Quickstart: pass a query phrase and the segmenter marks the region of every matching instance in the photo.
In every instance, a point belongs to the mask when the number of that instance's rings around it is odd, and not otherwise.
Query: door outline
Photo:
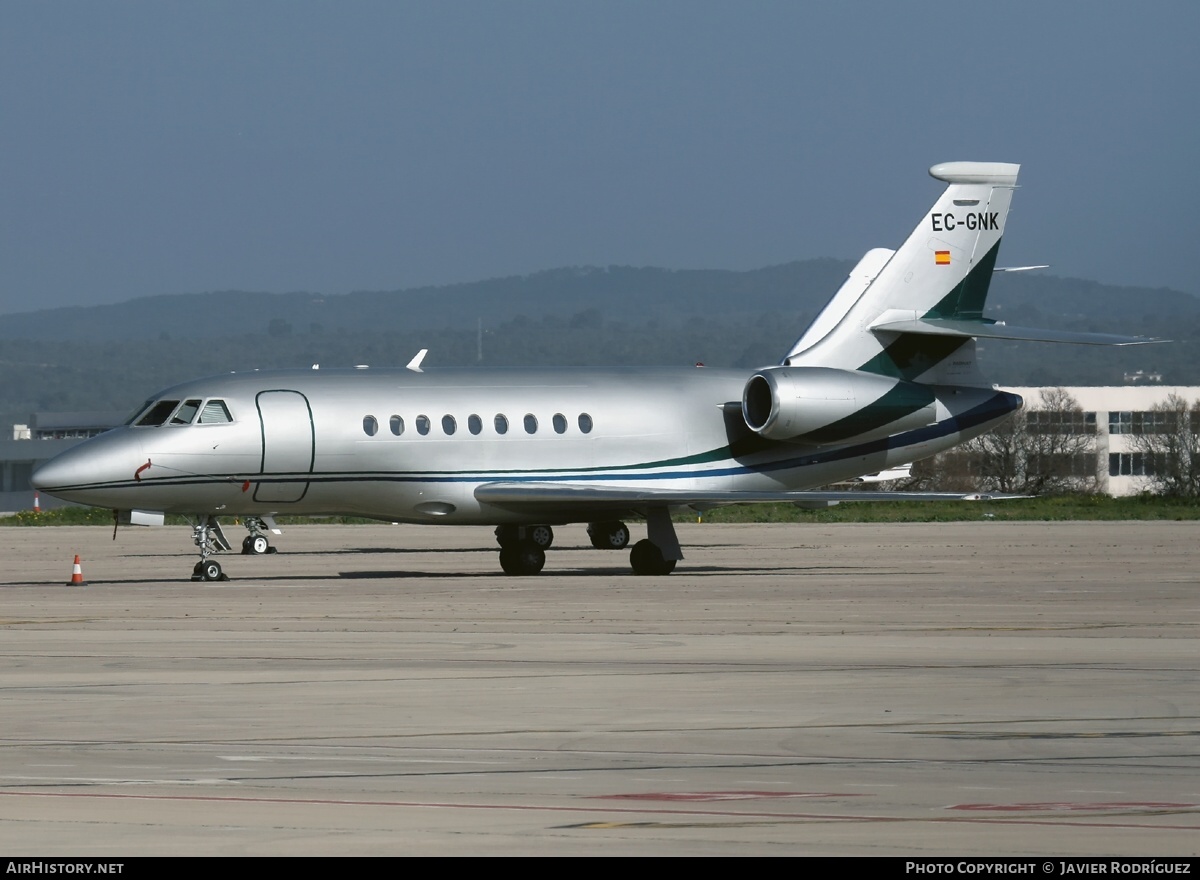
[[[315,461],[315,427],[310,403],[305,395],[297,391],[286,389],[272,389],[259,392],[256,396],[256,407],[259,414],[262,449],[260,464],[260,475],[277,474],[312,474]],[[308,480],[282,478],[257,482],[253,498],[256,502],[277,503],[296,503],[304,498],[310,485]],[[307,431],[301,427],[302,423],[307,424]]]

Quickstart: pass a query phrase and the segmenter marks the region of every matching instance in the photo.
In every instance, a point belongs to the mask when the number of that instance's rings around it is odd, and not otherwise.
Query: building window
[[[1096,412],[1032,410],[1026,413],[1026,424],[1030,433],[1048,435],[1075,434],[1096,434]]]
[[[1147,453],[1133,452],[1135,453],[1109,453],[1109,476],[1153,476],[1155,472],[1153,456]]]
[[[1109,434],[1125,434],[1132,433],[1132,429],[1133,413],[1128,411],[1120,412],[1114,411],[1109,413]]]

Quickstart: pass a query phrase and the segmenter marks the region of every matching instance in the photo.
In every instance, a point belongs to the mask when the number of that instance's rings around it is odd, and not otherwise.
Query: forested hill
[[[620,267],[555,269],[528,275],[436,287],[336,295],[303,292],[279,294],[232,291],[138,298],[114,305],[46,310],[0,316],[0,339],[82,339],[102,341],[168,334],[195,337],[216,337],[270,332],[272,320],[283,319],[295,333],[396,329],[475,329],[479,320],[491,327],[521,315],[536,319],[549,315],[570,316],[593,308],[611,320],[679,319],[744,312],[805,312],[821,306],[839,286],[853,264],[829,259],[794,263],[745,272]]]
[[[22,422],[32,411],[128,409],[162,387],[189,378],[232,370],[346,365],[403,366],[419,348],[430,348],[426,366],[471,365],[704,364],[752,368],[777,362],[842,282],[852,263],[817,259],[744,272],[617,267],[556,269],[529,275],[432,288],[341,295],[224,292],[142,298],[111,306],[57,309],[0,316],[0,419]],[[1031,272],[995,275],[986,314],[1016,325],[1141,334],[1180,340],[1172,344],[1121,348],[985,342],[979,356],[988,374],[1007,384],[1120,384],[1126,371],[1162,372],[1165,383],[1200,384],[1200,360],[1192,343],[1200,338],[1200,298],[1173,290],[1119,287]]]

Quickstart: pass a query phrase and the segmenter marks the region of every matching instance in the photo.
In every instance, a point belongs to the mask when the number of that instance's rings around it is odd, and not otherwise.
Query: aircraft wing
[[[652,507],[689,506],[700,508],[734,504],[779,502],[801,504],[860,501],[974,501],[999,500],[1028,497],[982,493],[957,493],[827,490],[784,490],[763,492],[644,488],[545,482],[496,482],[479,485],[473,492],[477,500],[516,512],[536,513],[541,512],[585,511],[591,513],[645,510]]]

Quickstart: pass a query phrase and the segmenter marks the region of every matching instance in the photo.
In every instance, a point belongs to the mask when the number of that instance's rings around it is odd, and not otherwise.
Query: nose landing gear
[[[222,550],[230,550],[230,545],[215,517],[205,514],[199,516],[193,528],[193,541],[200,551],[200,561],[193,567],[192,581],[228,581],[228,576],[223,573],[219,563],[208,558],[213,554]]]
[[[267,537],[263,532],[269,530],[278,534],[278,530],[275,526],[273,519],[247,515],[244,519],[244,523],[250,534],[243,540],[241,552],[244,555],[263,555],[277,552],[277,548],[271,545]]]

